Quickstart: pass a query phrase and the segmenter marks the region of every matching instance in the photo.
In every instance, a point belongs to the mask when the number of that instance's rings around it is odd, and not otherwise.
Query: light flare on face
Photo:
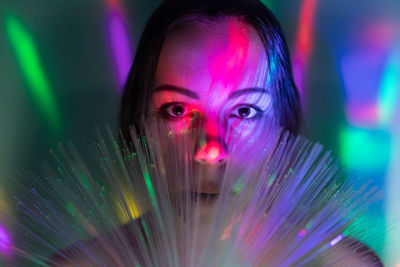
[[[218,54],[213,56],[216,58],[210,60],[209,68],[212,74],[212,81],[209,89],[209,93],[206,101],[217,106],[221,105],[220,101],[226,99],[230,92],[232,91],[227,88],[237,88],[239,82],[244,70],[249,51],[249,43],[250,45],[249,36],[250,32],[249,31],[248,25],[238,21],[236,18],[227,18],[228,42],[225,52],[218,50]],[[212,89],[217,86],[221,86],[227,90],[214,90]]]
[[[264,116],[270,111],[271,97],[267,88],[268,62],[263,44],[254,29],[240,19],[231,17],[206,25],[202,24],[187,26],[177,26],[168,36],[162,49],[157,67],[155,81],[155,90],[152,101],[152,110],[162,114],[171,113],[170,105],[181,104],[188,114],[196,114],[197,117],[182,115],[181,117],[170,114],[164,117],[164,122],[169,129],[169,136],[174,136],[174,133],[185,133],[185,129],[196,129],[199,135],[194,143],[194,160],[203,164],[201,167],[195,164],[206,177],[214,177],[216,166],[228,159],[229,144],[235,145],[246,138],[246,145],[260,138],[259,125],[263,124]],[[251,116],[242,115],[238,110],[244,107],[250,110]]]
[[[195,160],[199,161],[203,161],[206,163],[211,164],[215,164],[219,162],[221,160],[226,160],[226,153],[223,147],[219,142],[215,141],[209,141],[198,150],[195,156]]]
[[[214,112],[210,113],[212,114],[207,114],[207,119],[205,123],[206,124],[204,128],[205,128],[206,133],[207,137],[212,137],[214,138],[219,136],[224,133],[220,133],[220,130],[218,114],[217,114]]]

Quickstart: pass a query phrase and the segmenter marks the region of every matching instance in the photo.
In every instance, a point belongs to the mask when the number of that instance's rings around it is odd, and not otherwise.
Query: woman
[[[257,144],[267,138],[268,129],[285,130],[298,134],[301,124],[301,115],[299,97],[293,78],[288,50],[282,30],[273,14],[258,0],[196,0],[190,1],[166,0],[152,15],[147,24],[138,45],[134,62],[126,83],[120,111],[120,127],[127,142],[131,141],[130,126],[135,126],[139,131],[143,131],[143,125],[153,116],[157,117],[169,132],[178,134],[183,130],[198,126],[205,140],[194,145],[194,166],[203,175],[191,190],[201,198],[218,195],[221,189],[220,175],[228,161],[240,161],[231,151],[232,146],[244,140],[251,144]],[[359,244],[357,253],[345,256],[338,266],[381,266],[377,256],[364,245]],[[340,255],[354,243],[347,240],[332,248],[332,253]],[[329,259],[317,259],[318,264],[324,265]],[[365,255],[369,256],[372,261],[365,262]],[[206,204],[204,214],[208,213]]]
[[[143,122],[152,114],[160,114],[166,125],[174,131],[178,131],[182,127],[190,127],[194,116],[201,116],[202,126],[207,141],[195,148],[195,160],[208,178],[194,191],[204,194],[216,194],[219,189],[218,172],[228,160],[232,160],[233,155],[229,155],[229,147],[238,138],[249,138],[255,142],[265,137],[265,132],[256,127],[270,118],[283,129],[298,133],[301,125],[301,113],[298,93],[293,79],[288,49],[282,30],[276,18],[260,1],[254,0],[216,0],[184,1],[165,1],[153,14],[149,20],[140,40],[133,65],[126,84],[120,111],[120,126],[126,140],[130,140],[129,127],[133,125],[140,130]],[[376,257],[372,251],[363,246],[360,250],[370,252],[372,257]],[[335,249],[339,250],[345,249],[344,245]],[[349,257],[349,262],[354,261],[354,257]],[[377,259],[376,266],[381,265]]]
[[[173,132],[196,123],[194,117],[203,121],[202,125],[207,141],[194,152],[197,165],[203,173],[219,172],[228,158],[232,159],[228,147],[241,139],[251,139],[255,142],[266,137],[260,122],[272,121],[285,130],[299,133],[301,113],[298,94],[293,79],[288,51],[282,31],[276,19],[268,9],[258,1],[165,1],[154,13],[148,22],[138,46],[134,62],[125,87],[120,113],[120,127],[126,140],[130,139],[129,128],[132,124],[140,131],[145,120],[152,115],[161,115],[168,127],[172,127]],[[210,178],[200,189],[202,193],[210,193],[218,191],[218,181]]]

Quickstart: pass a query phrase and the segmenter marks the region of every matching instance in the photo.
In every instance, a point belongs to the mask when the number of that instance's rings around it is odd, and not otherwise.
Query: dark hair
[[[268,8],[257,0],[166,0],[152,14],[145,28],[138,45],[134,61],[127,80],[122,97],[119,122],[122,133],[125,140],[130,140],[129,128],[132,124],[141,132],[141,124],[145,118],[152,94],[151,89],[160,53],[164,42],[169,31],[174,24],[181,19],[195,15],[204,17],[210,20],[228,16],[237,16],[242,18],[257,31],[266,51],[269,62],[269,70],[271,91],[274,111],[278,124],[284,129],[297,133],[299,129],[301,115],[299,97],[293,78],[289,54],[285,38],[278,21]]]

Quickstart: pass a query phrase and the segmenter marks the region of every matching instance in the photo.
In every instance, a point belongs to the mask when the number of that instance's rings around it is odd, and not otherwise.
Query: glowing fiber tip
[[[335,245],[340,241],[343,239],[343,234],[340,234],[340,235],[333,239],[329,244],[330,246],[334,246]]]
[[[307,230],[303,228],[298,234],[298,236],[302,238],[303,237],[305,236],[307,231],[305,231]]]

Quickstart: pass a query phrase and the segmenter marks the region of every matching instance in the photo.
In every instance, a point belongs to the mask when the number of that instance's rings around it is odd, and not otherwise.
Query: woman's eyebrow
[[[263,93],[267,94],[269,93],[267,89],[255,87],[253,88],[247,88],[238,90],[231,93],[228,98],[230,99],[238,97],[244,94],[255,93]]]
[[[155,92],[164,91],[171,91],[176,92],[183,95],[187,96],[194,99],[199,99],[199,95],[197,93],[185,88],[183,88],[171,85],[164,84],[157,87],[156,86]]]
[[[199,95],[195,92],[188,89],[176,86],[165,84],[164,84],[157,87],[156,86],[155,92],[164,91],[172,91],[189,97],[195,99],[199,99]],[[230,99],[238,97],[244,94],[255,93],[268,93],[268,90],[263,88],[253,87],[255,88],[246,88],[235,91],[230,94],[228,98]]]

